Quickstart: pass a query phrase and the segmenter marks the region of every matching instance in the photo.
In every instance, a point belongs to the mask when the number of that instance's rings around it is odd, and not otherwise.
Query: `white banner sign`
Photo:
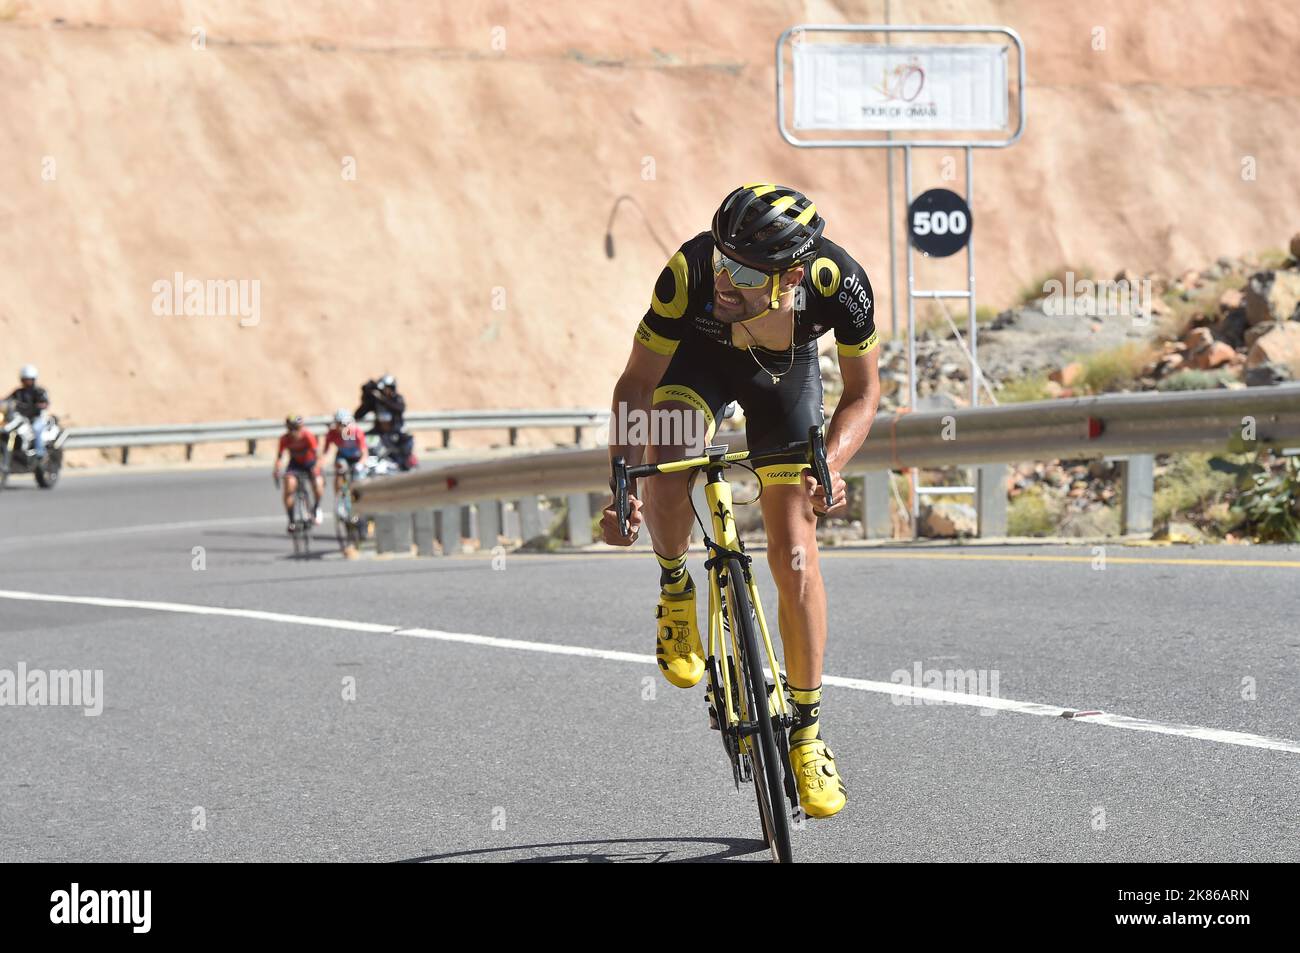
[[[993,44],[910,46],[856,45],[797,42],[793,46],[795,128],[823,130],[932,131],[1003,130],[1008,124],[1007,47]]]

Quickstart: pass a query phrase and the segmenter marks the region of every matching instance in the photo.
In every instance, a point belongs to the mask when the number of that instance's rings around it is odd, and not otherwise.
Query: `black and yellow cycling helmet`
[[[749,264],[775,273],[815,259],[826,226],[824,220],[816,211],[816,206],[803,194],[788,187],[767,183],[753,183],[735,189],[725,198],[713,217],[712,236],[715,243],[724,253],[733,253]]]

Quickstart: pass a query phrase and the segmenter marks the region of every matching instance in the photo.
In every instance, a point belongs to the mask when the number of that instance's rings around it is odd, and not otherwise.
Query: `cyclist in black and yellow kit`
[[[864,442],[880,400],[872,289],[863,269],[843,249],[823,236],[825,223],[810,200],[792,188],[756,183],[732,191],[715,214],[711,228],[684,243],[662,271],[613,397],[614,415],[670,409],[700,414],[709,439],[724,407],[734,399],[744,408],[748,447],[754,450],[805,440],[810,426],[824,423],[817,338],[833,330],[844,387],[827,433],[827,451],[837,512],[845,505],[840,471]],[[797,458],[788,463],[759,467],[764,486],[760,502],[768,543],[768,560],[779,592],[779,625],[795,722],[790,735],[791,758],[804,811],[812,817],[829,817],[844,808],[846,794],[832,754],[820,734],[821,682],[828,615],[815,535],[817,515],[826,515],[825,494]],[[703,677],[704,655],[697,619],[694,584],[685,566],[693,515],[684,473],[647,480],[644,503],[632,491],[630,536],[622,537],[612,503],[601,517],[604,540],[613,545],[631,545],[645,520],[662,573],[656,633],[658,666],[672,685],[691,688]],[[611,445],[610,456],[622,455],[630,465],[684,458],[687,447],[661,444],[648,447]]]

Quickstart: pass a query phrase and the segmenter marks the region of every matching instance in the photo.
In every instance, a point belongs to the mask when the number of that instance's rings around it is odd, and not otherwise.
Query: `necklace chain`
[[[745,348],[760,369],[771,377],[774,385],[779,383],[782,377],[789,373],[793,366],[794,354],[794,347],[793,343],[795,331],[793,319],[792,321],[790,347],[790,361],[786,369],[779,374],[765,367],[755,354],[753,348],[756,346],[760,346],[751,331],[746,327],[744,328],[754,344]]]

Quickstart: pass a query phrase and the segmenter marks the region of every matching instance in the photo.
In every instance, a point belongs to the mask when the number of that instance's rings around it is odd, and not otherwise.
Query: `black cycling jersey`
[[[778,351],[760,347],[732,346],[729,325],[712,317],[714,301],[713,243],[711,233],[704,232],[684,244],[664,268],[655,287],[651,305],[637,330],[637,340],[653,351],[672,358],[652,396],[652,405],[683,404],[701,413],[710,441],[723,408],[734,399],[744,408],[748,449],[763,450],[805,440],[810,426],[823,424],[822,387],[816,339],[833,329],[841,358],[865,356],[877,345],[872,289],[863,268],[840,247],[826,239],[796,290],[793,347]],[[803,459],[796,454],[757,468],[765,483],[802,483]]]
[[[877,345],[873,293],[865,271],[843,248],[828,240],[823,240],[819,255],[805,270],[803,281],[796,287],[794,345],[806,344],[833,329],[841,357],[864,356]],[[637,340],[658,354],[672,355],[681,342],[698,339],[731,344],[730,326],[713,317],[714,276],[712,260],[714,245],[710,232],[705,231],[683,244],[667,263],[656,284],[650,305],[637,331]]]

